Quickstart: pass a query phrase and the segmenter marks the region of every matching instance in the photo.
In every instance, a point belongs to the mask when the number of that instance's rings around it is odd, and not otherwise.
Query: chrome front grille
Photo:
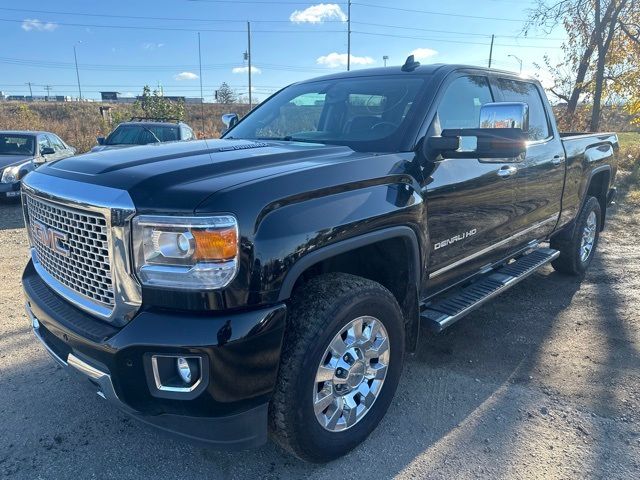
[[[37,260],[45,271],[65,287],[81,295],[90,301],[96,303],[109,310],[115,307],[114,285],[109,252],[109,230],[106,218],[100,214],[51,202],[29,195],[25,195],[26,211],[32,245],[37,254]]]

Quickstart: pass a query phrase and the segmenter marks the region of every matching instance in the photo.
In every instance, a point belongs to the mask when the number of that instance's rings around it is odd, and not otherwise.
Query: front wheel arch
[[[312,278],[319,275],[334,272],[354,275],[377,282],[392,292],[403,312],[407,337],[407,351],[415,351],[419,334],[419,297],[421,277],[421,254],[417,237],[413,229],[407,226],[395,226],[371,232],[334,243],[311,252],[299,259],[288,272],[282,284],[278,301],[285,301],[291,298],[299,287]]]

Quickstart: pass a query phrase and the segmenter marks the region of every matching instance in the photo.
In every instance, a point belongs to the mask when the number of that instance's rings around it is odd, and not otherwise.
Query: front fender
[[[266,214],[258,226],[255,239],[254,271],[260,276],[254,280],[260,283],[266,291],[271,292],[272,301],[282,301],[289,297],[296,281],[307,268],[323,260],[369,244],[395,237],[405,237],[412,247],[411,267],[417,286],[420,282],[420,231],[419,226],[424,215],[424,203],[422,197],[411,185],[404,183],[372,185],[361,188],[295,202],[275,209]]]

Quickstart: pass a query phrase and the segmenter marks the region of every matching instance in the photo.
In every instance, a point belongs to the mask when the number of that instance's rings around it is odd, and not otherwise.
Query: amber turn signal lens
[[[201,230],[193,229],[191,232],[195,240],[195,245],[194,260],[215,261],[228,260],[236,257],[238,250],[238,243],[237,232],[235,228],[228,228],[217,230]]]

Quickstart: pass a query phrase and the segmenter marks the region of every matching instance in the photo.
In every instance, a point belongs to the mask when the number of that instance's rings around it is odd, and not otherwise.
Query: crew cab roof
[[[348,71],[317,77],[296,83],[305,83],[311,81],[320,81],[347,78],[354,78],[374,76],[405,76],[420,77],[431,76],[439,74],[444,76],[454,71],[463,70],[472,70],[518,78],[535,80],[534,78],[512,72],[484,67],[460,64],[423,64],[410,71],[403,71],[400,66],[394,66],[360,69]]]

